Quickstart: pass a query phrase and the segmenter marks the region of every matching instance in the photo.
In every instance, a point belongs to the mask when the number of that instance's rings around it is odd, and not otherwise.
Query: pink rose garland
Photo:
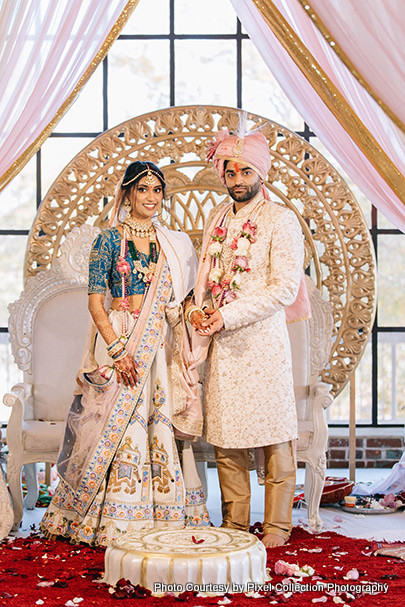
[[[249,218],[242,226],[241,232],[234,238],[230,247],[235,252],[228,272],[224,272],[219,266],[219,258],[222,251],[222,246],[227,234],[227,228],[224,226],[217,226],[211,235],[212,241],[208,248],[207,253],[212,257],[212,263],[208,281],[208,286],[210,289],[212,297],[218,302],[218,308],[233,301],[237,298],[235,291],[240,289],[240,274],[250,271],[248,258],[247,255],[251,244],[257,241],[255,234],[258,227]]]

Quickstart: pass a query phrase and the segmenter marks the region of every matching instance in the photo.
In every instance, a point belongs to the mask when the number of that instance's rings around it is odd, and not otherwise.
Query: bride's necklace
[[[148,265],[145,267],[142,265],[140,253],[136,248],[132,240],[128,240],[128,249],[130,253],[133,260],[134,266],[133,274],[137,275],[138,279],[148,284],[150,283],[156,270],[158,255],[157,242],[154,240],[150,240],[149,247],[149,258]]]
[[[154,238],[156,231],[151,220],[143,223],[137,221],[130,216],[127,216],[124,221],[124,225],[128,226],[131,232],[133,237],[146,238]]]

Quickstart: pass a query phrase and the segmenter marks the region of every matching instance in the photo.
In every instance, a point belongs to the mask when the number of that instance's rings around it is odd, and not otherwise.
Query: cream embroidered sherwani
[[[251,244],[248,256],[251,272],[242,272],[240,289],[236,300],[220,308],[224,321],[224,329],[213,337],[208,356],[204,380],[204,399],[205,439],[217,447],[240,449],[263,446],[285,442],[297,438],[296,410],[293,387],[291,355],[284,308],[295,301],[302,276],[304,248],[301,227],[293,212],[270,201],[266,201],[257,219],[257,242]],[[251,214],[262,195],[258,195],[237,213],[229,212],[227,224],[228,230],[220,258],[221,267],[226,267],[234,253],[229,246]]]

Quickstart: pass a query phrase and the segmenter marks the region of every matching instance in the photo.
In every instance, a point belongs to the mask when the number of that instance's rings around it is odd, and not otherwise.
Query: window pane
[[[103,126],[102,82],[103,67],[100,65],[82,89],[75,101],[65,115],[57,125],[55,132],[102,132]]]
[[[219,40],[180,40],[175,43],[176,71],[176,105],[196,104],[236,106],[236,45],[235,41]]]
[[[338,172],[349,187],[357,201],[363,213],[367,226],[371,229],[371,210],[372,206],[370,202],[357,185],[353,181],[339,163],[325,147],[323,143],[316,137],[311,137],[310,142],[332,165]]]
[[[77,138],[73,137],[65,138],[54,138],[50,137],[44,144],[41,149],[42,199],[59,174],[74,157],[79,152],[91,142],[92,138]]]
[[[368,342],[359,365],[356,370],[356,423],[371,423],[372,419],[371,413],[372,409],[372,384],[371,380],[372,374],[372,358],[371,341]],[[348,383],[343,390],[327,410],[327,420],[331,423],[348,423],[350,411],[350,388]]]
[[[302,118],[295,109],[286,96],[251,41],[244,39],[242,45],[242,88],[243,108],[250,112],[259,114],[294,131],[304,130],[304,122]]]
[[[1,229],[30,229],[31,225],[36,213],[36,156],[34,156],[22,170],[0,194],[0,223]]]
[[[190,2],[190,0],[175,0],[175,34],[229,34],[236,33],[236,13],[231,3],[227,0],[205,0],[202,2]]]
[[[11,408],[3,404],[3,395],[8,392],[17,383],[22,382],[22,373],[14,362],[9,343],[9,337],[8,333],[0,333],[0,392],[1,396],[0,403],[0,422],[7,422],[11,413]]]
[[[8,315],[7,305],[18,298],[22,289],[23,263],[27,239],[26,236],[4,235],[0,237],[0,283],[2,287],[0,291],[0,326],[6,327],[8,322]]]
[[[380,235],[378,238],[378,321],[380,326],[403,326],[405,322],[405,235]]]
[[[155,34],[169,34],[169,25],[170,5],[169,0],[140,0],[134,11],[128,21],[121,34],[127,35],[142,34],[140,35]]]
[[[169,83],[169,42],[158,40],[143,41],[129,40],[118,40],[113,46],[109,54],[109,81],[108,88],[109,110],[109,124],[113,126],[138,115],[169,106],[170,102]]]
[[[379,333],[378,343],[378,421],[382,423],[404,423],[405,419],[405,333]]]
[[[377,213],[377,225],[379,229],[391,229],[389,230],[395,229],[399,229],[394,225],[392,224],[390,220],[385,217],[379,210]]]

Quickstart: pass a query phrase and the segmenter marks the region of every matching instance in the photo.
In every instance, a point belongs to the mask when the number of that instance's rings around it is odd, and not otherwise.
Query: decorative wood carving
[[[68,164],[48,191],[34,221],[28,244],[25,262],[25,277],[30,276],[51,265],[58,255],[61,244],[73,228],[89,222],[104,228],[116,185],[128,164],[135,160],[152,160],[162,168],[168,181],[169,210],[163,213],[163,219],[171,228],[184,230],[190,234],[198,251],[205,218],[212,207],[228,197],[215,172],[205,159],[206,147],[214,132],[223,127],[235,129],[238,123],[238,109],[209,106],[186,106],[156,111],[125,122],[100,135]],[[337,395],[346,384],[351,373],[357,366],[369,338],[375,313],[375,260],[369,231],[359,206],[345,182],[327,160],[313,147],[293,132],[260,116],[249,114],[249,128],[261,127],[269,142],[273,158],[267,184],[275,201],[292,209],[300,221],[306,240],[306,255],[312,276],[322,294],[333,306],[333,342],[327,367],[322,373],[322,379],[331,385],[332,394]]]

